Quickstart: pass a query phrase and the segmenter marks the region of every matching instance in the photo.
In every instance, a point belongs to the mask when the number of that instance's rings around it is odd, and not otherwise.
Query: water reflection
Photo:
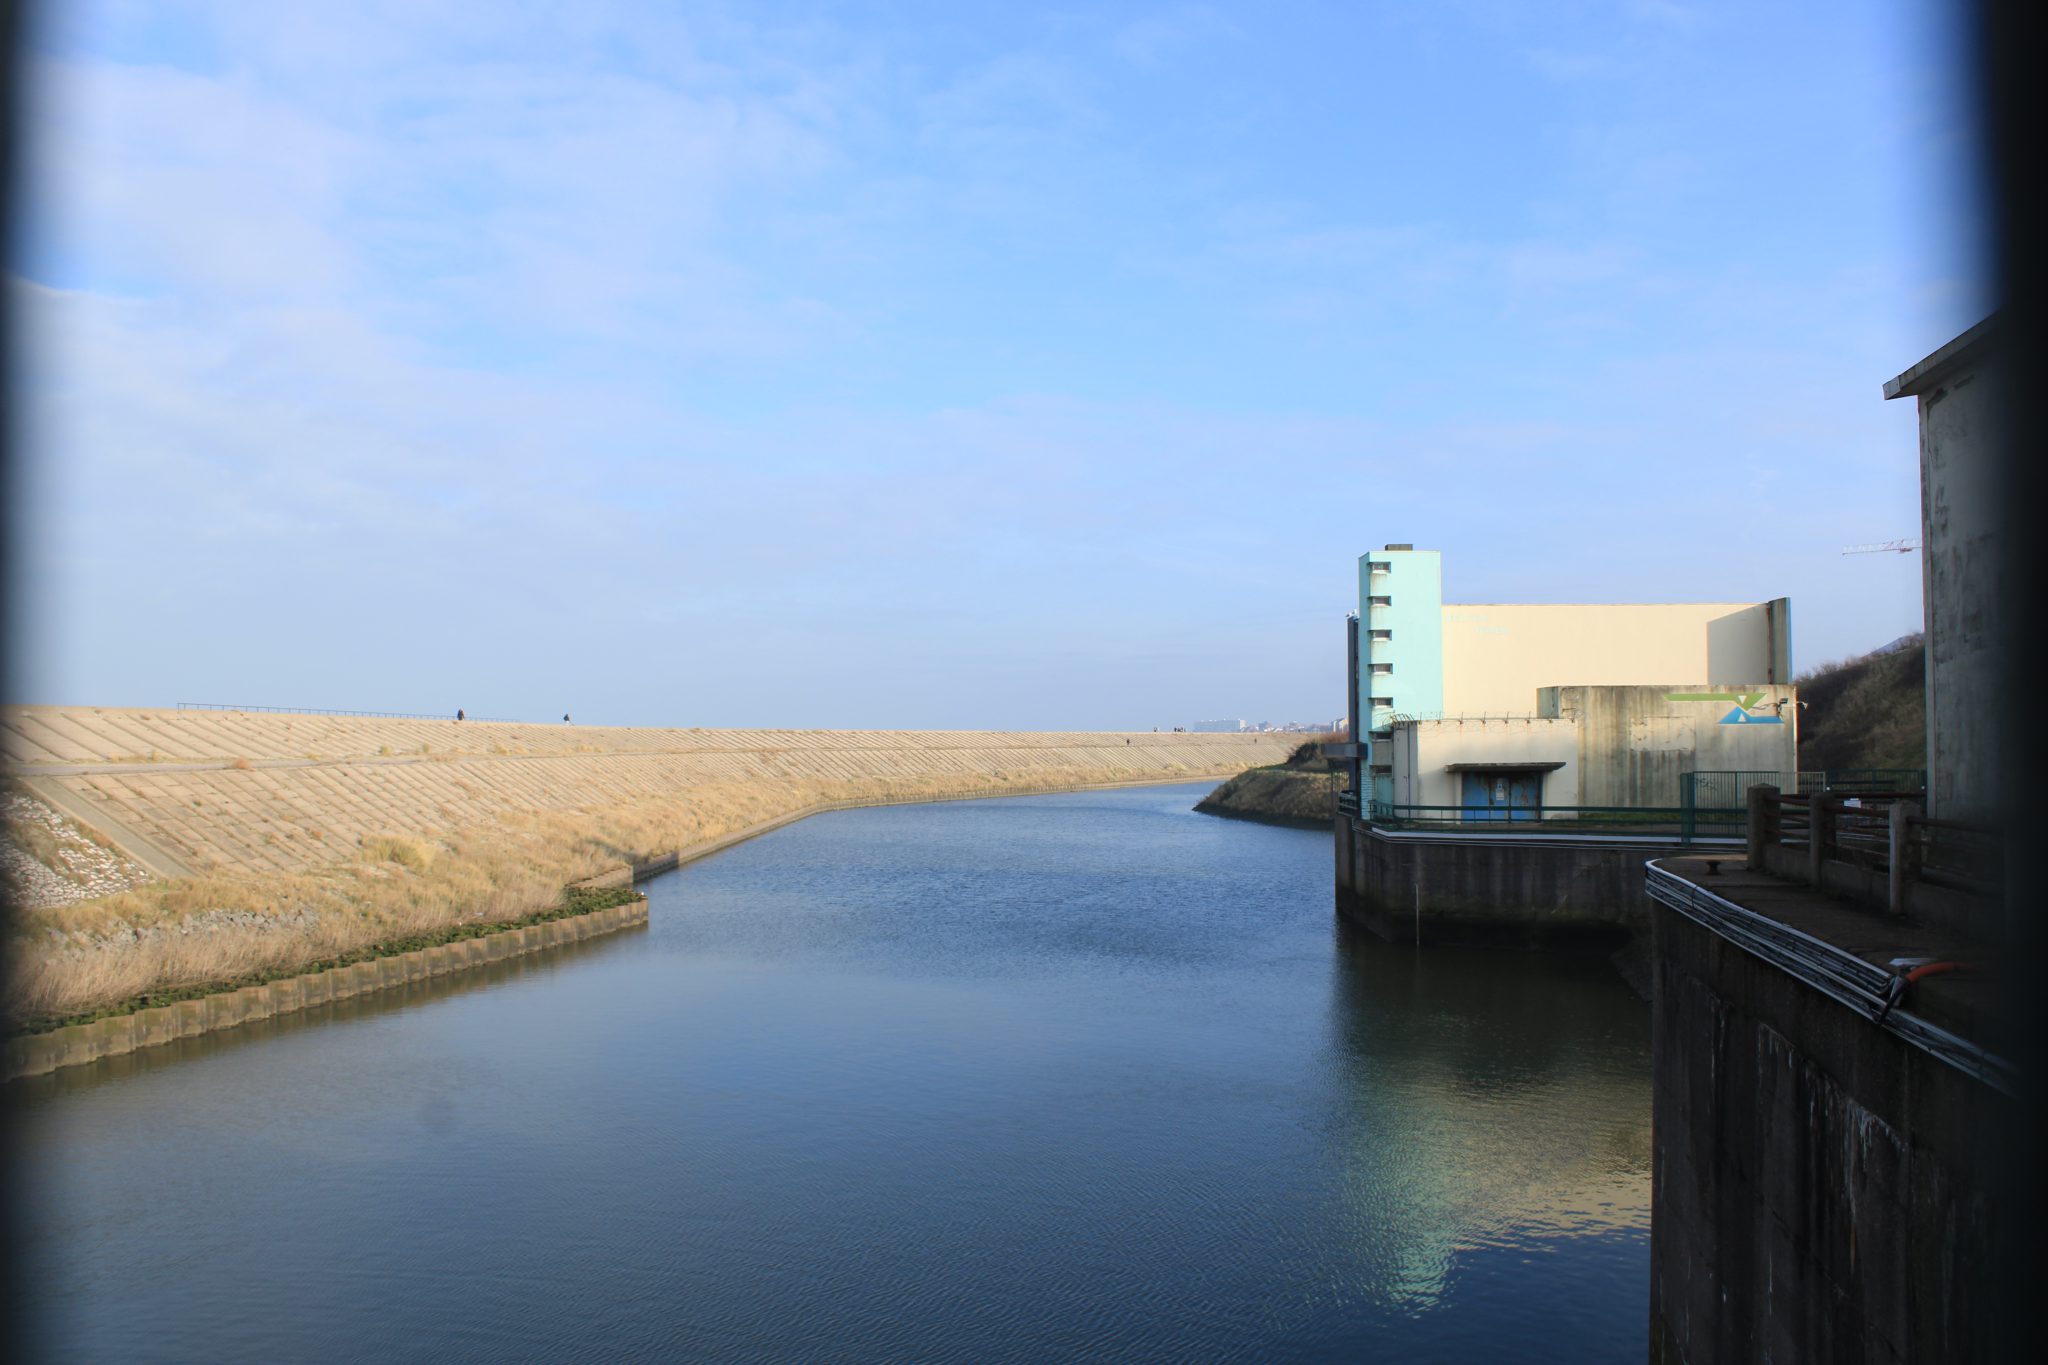
[[[1603,961],[1474,950],[1451,954],[1387,945],[1340,922],[1333,959],[1331,1032],[1346,1083],[1332,1090],[1333,1120],[1350,1159],[1342,1191],[1355,1227],[1375,1244],[1375,1293],[1406,1313],[1421,1313],[1440,1306],[1460,1254],[1488,1249],[1540,1247],[1553,1239],[1648,1230],[1651,1133],[1643,1055],[1647,1028],[1641,1003],[1613,989]]]
[[[650,883],[650,927],[426,986],[419,1003],[383,995],[23,1084],[26,1254],[17,1303],[56,1359],[302,1357],[1112,1360],[1403,1358],[1640,1359],[1647,1315],[1647,1011],[1598,963],[1470,952],[1417,954],[1332,927],[1329,836],[1192,815],[1195,787],[838,813],[791,827]]]

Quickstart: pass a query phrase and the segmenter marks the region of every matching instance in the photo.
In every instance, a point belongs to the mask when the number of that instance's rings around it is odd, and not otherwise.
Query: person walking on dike
[[[565,724],[570,722],[570,715],[567,713],[564,714],[563,720]]]
[[[465,714],[463,709],[459,708],[455,719],[459,722],[465,718]]]

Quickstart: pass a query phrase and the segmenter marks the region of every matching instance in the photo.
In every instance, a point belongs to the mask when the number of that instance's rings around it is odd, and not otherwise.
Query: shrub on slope
[[[1860,768],[1924,768],[1926,764],[1925,721],[1925,638],[1916,635],[1884,650],[1811,670],[1796,679],[1805,708],[1801,711],[1798,753],[1801,770]]]

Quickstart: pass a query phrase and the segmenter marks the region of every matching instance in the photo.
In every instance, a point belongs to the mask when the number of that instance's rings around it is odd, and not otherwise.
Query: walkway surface
[[[1975,940],[1819,892],[1809,884],[1748,870],[1739,850],[1730,857],[1692,856],[1658,859],[1655,865],[1743,908],[1805,934],[1888,973],[1895,958],[1922,958],[1971,964],[1971,970],[1927,977],[1914,985],[1900,1006],[1993,1052],[2006,1052],[1996,964],[1989,938]]]

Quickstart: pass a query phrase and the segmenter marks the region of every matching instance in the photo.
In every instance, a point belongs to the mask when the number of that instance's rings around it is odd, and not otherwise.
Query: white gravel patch
[[[0,809],[8,822],[36,823],[49,831],[55,841],[61,868],[47,866],[9,838],[0,838],[0,865],[24,908],[46,908],[74,903],[122,892],[151,879],[149,873],[134,861],[85,837],[67,818],[40,800],[19,792],[7,792],[0,800]]]

